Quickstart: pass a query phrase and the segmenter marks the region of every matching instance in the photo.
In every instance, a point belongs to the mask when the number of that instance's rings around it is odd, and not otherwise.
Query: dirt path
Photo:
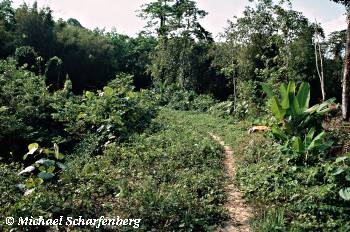
[[[234,184],[234,180],[236,172],[235,167],[235,161],[233,157],[233,152],[231,147],[227,146],[223,140],[218,136],[214,134],[209,133],[212,138],[217,142],[224,147],[225,159],[224,163],[226,170],[227,175],[230,180],[228,185],[226,187],[226,192],[228,196],[227,202],[225,206],[229,213],[230,219],[231,220],[227,221],[223,228],[219,228],[216,232],[250,232],[252,231],[249,225],[249,221],[252,217],[253,213],[252,209],[248,206],[243,198],[242,194]]]

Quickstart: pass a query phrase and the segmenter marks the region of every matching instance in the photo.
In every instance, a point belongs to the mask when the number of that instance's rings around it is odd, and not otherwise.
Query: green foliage
[[[199,39],[205,39],[212,40],[211,34],[204,29],[200,24],[199,19],[204,17],[208,14],[205,11],[198,9],[196,1],[188,0],[177,1],[169,0],[155,0],[142,6],[141,12],[139,16],[143,18],[148,20],[148,27],[151,28],[156,26],[156,30],[160,38],[165,38],[169,36],[175,36],[180,35],[191,36],[195,37]]]
[[[64,77],[67,72],[73,84],[73,90],[80,93],[87,89],[95,89],[102,88],[106,83],[112,79],[116,71],[113,66],[113,46],[110,45],[107,38],[84,28],[69,25],[63,22],[57,29],[56,35],[58,46],[58,51],[55,55],[62,59],[64,65],[62,66],[63,70],[61,75]]]
[[[247,80],[249,81],[242,81],[238,82],[236,87],[237,95],[237,96],[234,108],[234,114],[233,114],[236,119],[240,119],[255,118],[257,117],[260,111],[262,111],[261,106],[260,108],[261,103],[261,99],[259,99],[256,93],[257,93],[257,86],[258,86],[256,82],[251,80]]]
[[[349,202],[350,198],[350,190],[349,186],[350,178],[350,154],[348,153],[343,156],[337,158],[335,162],[335,166],[333,170],[332,169],[332,174],[333,176],[337,176],[338,184],[343,187],[339,190],[339,194],[341,198]]]
[[[0,201],[3,206],[0,210],[0,215],[18,217],[28,215],[50,218],[58,216],[70,216],[77,217],[83,215],[84,218],[98,218],[102,214],[114,218],[121,215],[126,218],[141,218],[140,231],[161,230],[188,231],[212,231],[228,217],[222,206],[225,200],[224,189],[225,178],[222,163],[222,148],[211,140],[199,125],[216,125],[217,121],[208,115],[196,113],[180,112],[164,109],[152,123],[147,131],[143,134],[134,135],[127,144],[110,144],[102,155],[90,156],[83,152],[71,157],[67,156],[65,163],[67,167],[60,175],[58,181],[48,181],[43,184],[36,186],[35,191],[28,195],[24,196],[21,190],[13,185],[22,181],[15,166],[1,164],[0,177],[5,180],[0,183],[0,189],[5,196]],[[128,231],[133,228],[122,227],[122,231]],[[83,228],[90,232],[96,228]],[[36,145],[32,145],[31,150],[35,149]],[[23,228],[14,225],[18,230]],[[5,218],[0,218],[1,224]]]
[[[27,144],[33,141],[39,142],[45,146],[49,145],[52,139],[58,136],[65,134],[57,123],[52,119],[51,114],[53,110],[50,105],[52,99],[46,88],[45,82],[43,77],[37,76],[30,72],[16,67],[16,62],[11,61],[0,61],[0,104],[1,108],[0,113],[0,144],[3,146],[1,156],[8,160],[21,160],[21,156],[25,151]]]
[[[285,84],[281,84],[279,90],[279,98],[275,95],[274,95],[272,90],[266,84],[262,84],[263,88],[267,94],[270,98],[270,109],[278,124],[282,125],[282,128],[287,135],[297,135],[304,132],[306,134],[305,129],[312,127],[320,128],[321,118],[330,111],[330,104],[334,102],[334,98],[320,104],[317,104],[309,108],[310,94],[310,84],[302,82],[298,88],[292,80],[287,87]]]
[[[141,131],[146,127],[156,112],[156,108],[147,91],[135,92],[132,86],[132,76],[122,74],[117,77],[101,90],[95,92],[86,91],[83,96],[72,96],[68,98],[63,97],[67,95],[66,90],[55,92],[56,101],[52,106],[56,111],[53,115],[54,119],[59,121],[65,126],[65,130],[80,140],[87,134],[92,133],[99,135],[99,145],[107,144],[113,141],[121,139],[125,139],[133,133]]]
[[[23,66],[28,67],[28,70],[35,71],[37,70],[37,61],[38,55],[34,48],[29,46],[24,46],[16,48],[15,54],[15,58],[19,66]]]
[[[12,2],[9,0],[2,0],[0,3],[0,39],[1,37],[0,44],[0,58],[4,58],[10,55],[14,50],[14,37],[13,32],[15,28],[15,14],[14,10],[11,5]]]
[[[62,163],[65,156],[59,152],[59,148],[57,144],[54,144],[54,148],[52,150],[40,147],[38,143],[33,143],[27,146],[29,151],[23,156],[24,160],[30,159],[31,160],[35,159],[36,161],[32,164],[20,172],[19,171],[19,175],[30,175],[25,181],[25,185],[22,187],[29,190],[41,184],[45,181],[47,181],[53,178],[58,176],[62,171],[66,169],[66,166]]]
[[[152,85],[152,80],[150,75],[147,71],[147,67],[151,62],[151,58],[150,56],[157,44],[156,38],[145,34],[141,32],[136,38],[132,38],[127,36],[118,34],[112,31],[106,35],[110,43],[113,47],[113,66],[116,67],[117,71],[132,74],[134,77],[134,84],[136,89],[147,88]]]
[[[198,95],[193,91],[189,91],[183,90],[175,85],[171,85],[169,86],[164,83],[158,83],[155,88],[158,98],[158,104],[169,107],[176,110],[193,111],[197,111],[204,112],[208,111],[210,107],[211,107],[218,102],[215,99],[209,95]]]
[[[63,62],[60,58],[55,56],[55,57],[50,58],[48,62],[47,61],[45,71],[46,81],[47,85],[51,88],[54,87],[55,90],[60,89],[60,88],[62,85],[63,80],[62,75],[62,68]]]
[[[78,20],[73,18],[69,18],[67,21],[67,25],[68,24],[72,26],[84,28],[83,27],[81,24]]]
[[[303,231],[308,230],[313,231],[317,230],[328,231],[344,231],[349,229],[349,208],[341,198],[347,200],[349,196],[348,184],[345,175],[347,168],[346,157],[338,158],[335,163],[329,149],[333,143],[322,129],[322,118],[330,109],[329,105],[332,100],[310,107],[310,85],[302,82],[298,87],[292,80],[288,85],[282,84],[279,89],[279,96],[275,95],[273,90],[266,84],[261,85],[270,99],[270,107],[276,123],[272,128],[274,139],[259,135],[253,135],[237,142],[239,148],[238,155],[244,155],[239,162],[240,169],[237,176],[240,186],[248,197],[254,199],[261,210],[260,217],[255,224],[258,231]],[[341,197],[336,196],[337,191]],[[283,208],[283,213],[279,212]]]
[[[40,55],[46,58],[54,56],[55,46],[54,21],[52,15],[52,10],[48,8],[38,8],[38,4],[36,2],[31,6],[29,6],[25,3],[15,10],[15,19],[16,25],[15,30],[17,43],[24,46],[30,46],[34,48]]]
[[[272,132],[277,139],[283,143],[283,148],[280,148],[287,154],[294,153],[293,159],[296,163],[300,162],[300,158],[304,163],[317,162],[315,158],[322,155],[332,146],[333,142],[325,142],[326,138],[326,135],[321,126],[323,116],[330,111],[329,105],[335,100],[331,99],[321,104],[315,105],[309,108],[310,94],[310,87],[308,83],[302,83],[297,87],[295,83],[292,81],[286,86],[285,84],[281,84],[279,90],[279,98],[275,95],[268,85],[262,84],[264,90],[270,98],[270,105],[271,111],[277,123],[276,125],[272,127]]]
[[[167,85],[175,84],[184,90],[191,90],[197,93],[214,93],[218,96],[226,96],[222,93],[217,93],[221,88],[225,90],[226,80],[220,76],[216,76],[216,79],[212,78],[215,74],[215,70],[211,67],[212,57],[208,56],[208,53],[211,47],[211,43],[202,42],[198,42],[194,39],[189,37],[177,37],[173,38],[170,38],[166,40],[160,40],[158,45],[152,54],[151,65],[149,69],[153,78],[155,83],[159,82],[163,83],[167,83]]]
[[[209,108],[208,113],[209,113],[216,116],[220,117],[224,117],[231,116],[233,113],[234,107],[234,103],[231,101],[224,101],[226,102],[221,102],[214,105]]]
[[[252,135],[248,138],[240,139],[236,142],[237,146],[235,153],[239,157],[237,179],[240,187],[248,198],[252,200],[256,206],[259,216],[254,223],[256,231],[344,231],[349,230],[350,226],[349,221],[350,217],[348,204],[338,196],[338,192],[342,189],[346,190],[347,182],[342,182],[344,173],[339,174],[339,178],[341,182],[332,176],[338,169],[331,156],[327,155],[319,156],[314,157],[314,162],[310,163],[306,166],[302,163],[296,163],[292,153],[287,154],[281,149],[281,145],[262,135]]]

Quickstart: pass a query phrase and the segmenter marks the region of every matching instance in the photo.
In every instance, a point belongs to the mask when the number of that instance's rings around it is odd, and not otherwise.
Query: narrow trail
[[[230,180],[228,184],[225,189],[228,196],[227,202],[224,207],[228,210],[230,218],[223,227],[218,229],[217,232],[250,232],[252,231],[249,224],[249,220],[252,218],[253,212],[251,208],[247,205],[244,199],[242,194],[234,184],[234,180],[236,173],[235,165],[235,161],[233,157],[233,152],[231,147],[226,145],[224,141],[218,136],[210,132],[209,134],[213,140],[214,140],[222,146],[223,146],[225,155],[225,159],[224,163],[227,175]]]

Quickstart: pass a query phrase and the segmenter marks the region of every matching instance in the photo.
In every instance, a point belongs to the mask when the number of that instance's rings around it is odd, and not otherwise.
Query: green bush
[[[152,123],[150,127],[144,134],[134,134],[127,143],[120,144],[112,143],[107,146],[102,155],[91,156],[83,152],[66,157],[66,168],[59,176],[57,181],[48,181],[35,187],[35,191],[28,195],[24,196],[23,191],[16,187],[16,183],[22,183],[25,179],[16,174],[22,169],[18,166],[0,165],[0,177],[4,179],[0,184],[0,189],[5,196],[0,200],[2,204],[0,215],[16,217],[31,215],[35,217],[53,218],[67,215],[75,217],[82,216],[86,218],[97,218],[102,215],[112,218],[119,216],[125,218],[141,218],[140,231],[212,231],[227,218],[223,205],[225,199],[224,188],[225,178],[222,163],[222,148],[196,127],[196,117],[164,109]],[[95,231],[95,228],[78,228],[87,231]],[[132,228],[124,227],[120,231],[132,231]],[[15,229],[23,231],[29,228],[19,228],[15,225]],[[5,218],[0,218],[0,225],[4,223]],[[207,115],[202,115],[203,119],[207,119]],[[30,229],[46,229],[31,227]],[[5,231],[10,228],[4,227]],[[59,227],[63,230],[68,228]]]
[[[224,101],[226,102],[222,102],[215,104],[209,108],[208,112],[211,114],[219,117],[232,116],[234,111],[234,102],[230,101]]]
[[[85,140],[85,135],[94,134],[98,136],[94,137],[97,141],[95,149],[99,149],[102,146],[115,141],[126,140],[132,133],[139,132],[146,128],[156,113],[157,109],[156,105],[152,101],[151,93],[147,91],[135,92],[132,86],[132,77],[127,75],[122,74],[117,76],[115,80],[111,81],[107,86],[95,93],[87,91],[81,96],[75,96],[65,89],[55,93],[55,100],[52,106],[56,111],[52,114],[54,119],[58,121],[64,125],[66,131],[68,132],[78,141]]]
[[[34,48],[30,46],[24,46],[16,48],[15,54],[15,58],[19,66],[24,66],[29,69],[27,70],[33,71],[37,71],[37,61],[38,55]]]
[[[17,67],[15,62],[11,60],[9,61],[0,61],[0,142],[2,150],[0,155],[7,160],[22,160],[22,156],[25,152],[28,143],[38,142],[44,146],[48,146],[56,136],[66,135],[59,124],[52,119],[51,114],[53,110],[50,106],[52,99],[46,88],[45,81],[42,76],[37,76],[31,72]]]
[[[330,105],[335,99],[331,99],[320,104],[309,107],[310,95],[310,85],[307,83],[301,83],[298,89],[295,83],[292,81],[286,86],[285,84],[281,84],[279,89],[280,97],[278,98],[266,84],[263,84],[263,88],[270,98],[269,102],[271,111],[276,121],[276,125],[272,127],[272,132],[276,138],[284,143],[284,147],[282,149],[287,153],[294,153],[294,158],[303,160],[304,162],[308,162],[309,158],[314,159],[325,153],[325,151],[331,147],[332,141],[325,142],[326,135],[322,128],[322,120],[326,114],[330,111]],[[301,157],[302,154],[305,157]]]
[[[296,164],[291,153],[287,154],[281,151],[281,145],[276,143],[270,138],[259,135],[250,135],[249,139],[245,138],[236,142],[241,146],[241,151],[236,151],[238,158],[239,156],[237,179],[240,187],[248,198],[252,200],[259,211],[259,215],[254,224],[257,231],[346,231],[350,229],[349,219],[350,211],[347,202],[338,197],[338,193],[342,187],[346,187],[346,183],[339,185],[337,179],[332,174],[337,170],[332,157],[320,157],[311,165]],[[281,215],[281,210],[283,210],[283,215]]]
[[[349,219],[350,211],[346,201],[350,199],[348,185],[346,178],[348,171],[347,156],[336,159],[330,152],[331,143],[322,127],[322,119],[326,113],[330,111],[329,104],[332,100],[309,107],[310,93],[310,86],[303,82],[298,89],[294,82],[290,82],[288,86],[281,84],[279,98],[266,86],[262,86],[270,98],[271,111],[274,117],[274,125],[272,129],[273,136],[250,135],[249,139],[245,138],[237,142],[242,149],[238,152],[241,158],[237,175],[237,180],[245,194],[259,206],[261,213],[255,224],[257,231],[348,231],[350,227]]]
[[[195,111],[204,112],[208,111],[210,107],[216,104],[217,102],[212,96],[208,95],[197,95],[194,91],[190,91],[184,90],[173,84],[168,86],[166,83],[156,83],[155,89],[158,99],[158,104],[169,107],[176,110]]]

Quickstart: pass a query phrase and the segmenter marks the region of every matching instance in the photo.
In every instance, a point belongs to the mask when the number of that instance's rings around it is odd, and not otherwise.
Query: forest
[[[72,16],[69,20],[55,19],[53,9],[25,3],[15,8],[11,0],[0,0],[0,231],[245,231],[350,231],[350,2],[346,0],[323,0],[343,5],[348,28],[327,34],[321,25],[293,9],[293,0],[249,0],[242,15],[229,18],[218,40],[200,22],[210,13],[199,8],[196,0],[148,0],[134,13],[148,24],[135,36],[120,34],[116,30],[88,29]],[[100,224],[69,224],[68,218],[98,219]],[[126,223],[114,226],[104,225],[103,218],[124,218]],[[55,225],[52,220],[66,218],[62,224]],[[32,219],[32,223],[23,224],[21,220],[27,217]],[[46,223],[33,223],[37,217]]]

